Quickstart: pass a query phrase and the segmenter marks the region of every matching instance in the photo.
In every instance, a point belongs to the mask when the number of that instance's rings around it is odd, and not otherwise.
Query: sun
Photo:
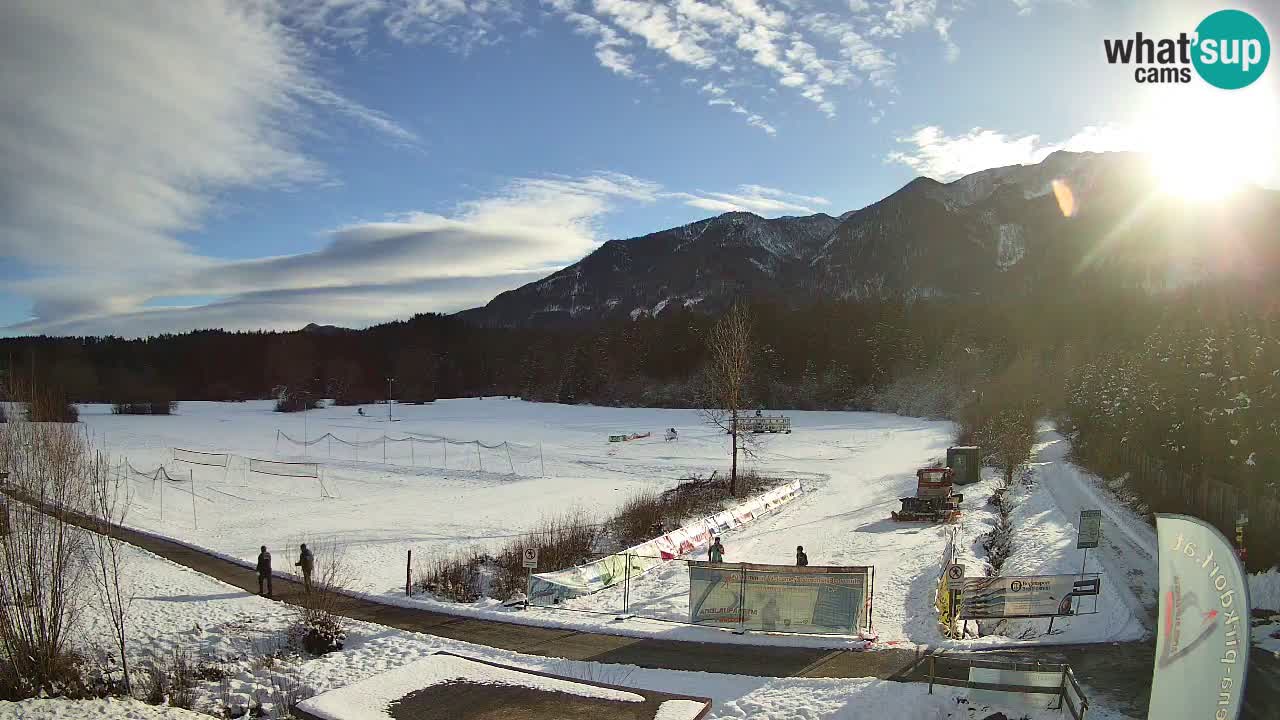
[[[1269,88],[1261,87],[1232,92],[1203,88],[1177,87],[1178,92],[1166,91],[1148,107],[1137,125],[1139,140],[1152,157],[1152,171],[1161,191],[1182,200],[1193,202],[1216,202],[1234,193],[1246,185],[1274,181],[1278,153],[1277,138],[1280,128],[1276,99]]]

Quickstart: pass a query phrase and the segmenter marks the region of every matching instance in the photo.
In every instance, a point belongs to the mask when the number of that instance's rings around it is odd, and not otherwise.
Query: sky
[[[774,216],[843,213],[875,202],[921,174],[945,181],[988,167],[1037,162],[1053,150],[1141,150],[1164,158],[1163,168],[1196,187],[1226,174],[1280,188],[1280,68],[1243,90],[1219,90],[1204,84],[1136,84],[1132,68],[1106,64],[1103,38],[1178,35],[1215,10],[1232,7],[1252,12],[1275,38],[1280,11],[1263,0],[1223,3],[1177,0],[442,0],[10,0],[0,5],[0,310],[0,334],[103,334],[141,336],[199,328],[296,329],[312,322],[362,327],[419,313],[465,310],[577,260],[608,239],[633,237],[734,210]]]

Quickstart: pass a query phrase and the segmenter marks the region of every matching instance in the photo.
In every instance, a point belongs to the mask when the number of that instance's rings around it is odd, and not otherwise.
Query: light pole
[[[392,384],[396,379],[392,377],[388,377],[386,378],[388,385],[387,401],[388,407],[388,423],[392,422]]]

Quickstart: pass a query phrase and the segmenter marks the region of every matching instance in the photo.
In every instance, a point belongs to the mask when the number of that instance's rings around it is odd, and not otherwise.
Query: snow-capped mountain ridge
[[[823,299],[867,299],[994,296],[1048,291],[1100,275],[1103,282],[1156,291],[1198,282],[1221,269],[1215,244],[1202,239],[1223,233],[1223,209],[1187,205],[1154,193],[1146,159],[1134,154],[1054,152],[1037,164],[1002,167],[976,172],[947,183],[920,176],[875,204],[834,217],[824,214],[767,218],[745,212],[732,212],[628,240],[610,240],[582,260],[537,282],[501,294],[487,305],[464,313],[470,320],[490,325],[597,321],[613,318],[637,318],[687,307],[715,313],[740,296],[769,300],[796,307]],[[1255,274],[1280,269],[1280,241],[1270,229],[1280,223],[1280,192],[1252,189],[1233,201],[1230,239],[1259,262],[1250,268]]]

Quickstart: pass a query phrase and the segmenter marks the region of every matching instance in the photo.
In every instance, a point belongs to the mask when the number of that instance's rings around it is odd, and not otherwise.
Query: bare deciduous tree
[[[750,457],[755,443],[750,434],[744,438],[740,430],[740,419],[746,407],[746,392],[751,378],[753,349],[751,317],[747,308],[741,304],[734,304],[714,325],[706,337],[708,356],[703,393],[702,412],[706,422],[728,433],[731,437],[730,493],[736,497],[738,489],[738,458],[740,451]]]
[[[133,597],[122,581],[126,560],[124,543],[112,534],[112,530],[124,523],[130,504],[127,486],[118,472],[113,472],[109,462],[101,454],[96,454],[89,468],[89,492],[90,514],[98,524],[95,532],[88,533],[88,545],[91,570],[100,607],[111,623],[114,640],[119,657],[126,691],[133,692],[127,651],[127,618]]]
[[[9,502],[8,531],[0,534],[0,658],[7,662],[23,693],[54,692],[71,669],[70,641],[79,607],[84,570],[83,555],[84,533],[70,522],[69,515],[81,507],[86,494],[88,452],[86,439],[72,424],[36,423],[13,420],[0,426],[0,466],[9,472],[7,493],[21,501]]]

